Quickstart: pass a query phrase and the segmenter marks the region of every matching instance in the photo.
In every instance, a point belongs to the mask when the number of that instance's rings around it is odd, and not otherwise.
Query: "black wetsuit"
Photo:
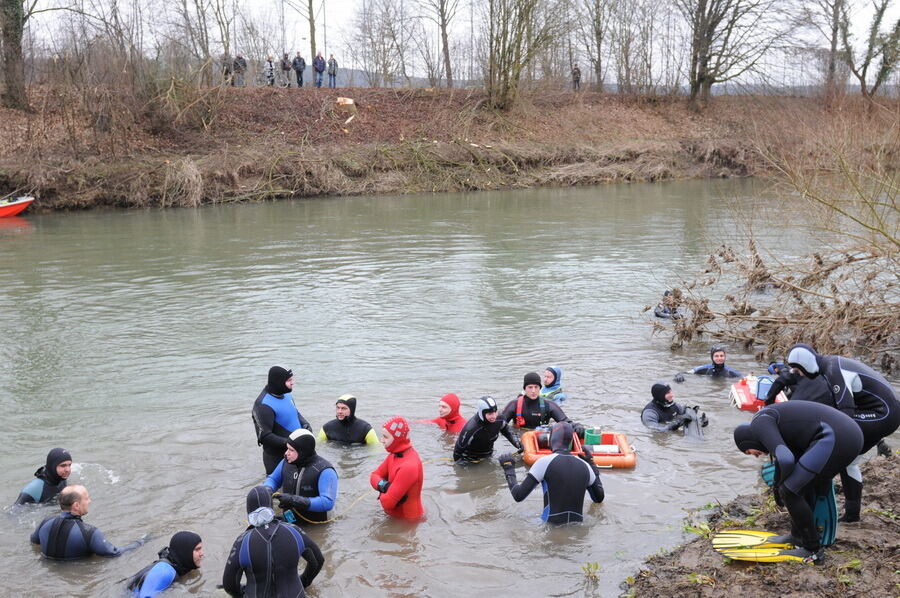
[[[521,502],[540,484],[542,488],[544,505],[541,516],[542,520],[557,524],[562,524],[582,521],[585,489],[594,502],[603,502],[604,492],[596,466],[571,454],[568,449],[573,437],[572,426],[567,423],[553,425],[550,442],[553,453],[543,457],[534,463],[521,483],[516,483],[515,469],[511,467],[505,468],[504,472],[512,495],[516,502]]]
[[[63,512],[43,520],[31,535],[31,542],[41,546],[41,553],[48,558],[63,560],[69,560],[87,557],[93,554],[109,557],[117,557],[125,552],[141,546],[142,542],[138,540],[120,548],[115,546],[106,540],[102,532],[94,527],[82,521],[81,517],[67,512]]]
[[[523,426],[517,423],[519,396],[517,398],[509,402],[502,412],[499,418],[517,427],[533,429],[541,425],[548,424],[551,419],[557,422],[569,421],[560,407],[556,403],[539,398],[534,400],[523,396],[521,416],[525,419]]]
[[[351,409],[351,415],[342,420],[334,419],[324,424],[322,429],[327,439],[327,440],[340,442],[348,444],[366,444],[366,437],[372,429],[371,425],[363,419],[356,418]]]
[[[758,412],[749,425],[749,434],[765,451],[775,458],[779,473],[776,482],[793,521],[792,534],[801,540],[804,548],[816,552],[819,548],[819,536],[814,524],[812,509],[805,496],[810,488],[818,488],[826,484],[858,456],[863,443],[863,436],[859,427],[849,416],[823,404],[806,401],[791,401],[767,406]]]
[[[469,461],[477,461],[492,456],[495,442],[501,433],[515,448],[521,448],[521,443],[511,430],[511,426],[499,416],[493,423],[480,419],[480,413],[470,419],[463,428],[457,438],[454,449],[453,456],[454,461],[464,460]]]
[[[61,448],[54,448],[49,452],[44,466],[40,467],[34,474],[35,479],[30,481],[20,493],[15,501],[14,505],[33,503],[44,503],[48,502],[58,495],[67,485],[67,481],[57,474],[57,466],[65,461],[72,461],[69,452]]]
[[[297,598],[306,596],[304,588],[310,585],[324,564],[324,557],[316,544],[298,526],[274,519],[257,527],[251,526],[236,539],[229,555],[223,575],[223,588],[229,595],[250,598]],[[299,558],[305,559],[307,565],[302,575],[298,575]],[[243,590],[240,581],[245,574],[247,583]]]
[[[658,401],[654,400],[645,405],[641,415],[641,422],[647,427],[655,431],[669,431],[676,430],[685,424],[686,418],[685,419],[686,410],[683,406],[675,402],[667,403],[664,408]]]

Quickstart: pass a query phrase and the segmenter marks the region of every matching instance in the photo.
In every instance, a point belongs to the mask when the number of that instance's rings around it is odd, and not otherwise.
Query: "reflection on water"
[[[329,560],[309,593],[313,596],[601,595],[618,596],[618,585],[646,555],[681,542],[684,510],[729,498],[755,485],[755,463],[731,448],[730,429],[749,418],[728,406],[726,383],[694,378],[674,388],[678,400],[701,405],[711,420],[704,443],[646,432],[638,419],[652,383],[706,360],[706,342],[673,354],[664,335],[653,338],[643,306],[655,304],[664,289],[701,268],[708,250],[737,237],[750,226],[729,205],[754,213],[755,191],[752,182],[737,181],[366,199],[333,199],[156,212],[117,212],[28,216],[26,235],[0,229],[0,404],[5,414],[2,480],[10,503],[52,446],[67,446],[78,464],[72,479],[88,484],[94,502],[88,520],[121,545],[148,531],[156,536],[147,546],[117,559],[65,564],[41,562],[26,540],[35,523],[55,509],[42,507],[8,515],[0,544],[0,557],[16,575],[3,581],[7,595],[112,595],[118,581],[151,562],[173,532],[190,528],[202,535],[207,555],[201,577],[189,577],[177,592],[214,595],[231,542],[245,525],[244,493],[264,477],[249,413],[269,366],[278,363],[294,368],[296,403],[317,428],[333,416],[334,399],[347,392],[359,397],[358,416],[377,426],[395,413],[418,419],[436,416],[438,398],[447,392],[460,394],[469,415],[478,396],[491,393],[503,405],[521,388],[523,373],[553,364],[564,369],[567,414],[575,420],[626,433],[640,455],[635,471],[603,471],[607,501],[588,507],[585,525],[550,530],[539,523],[540,495],[515,503],[495,462],[460,467],[448,461],[453,441],[428,424],[414,424],[412,438],[425,463],[427,520],[412,529],[385,520],[367,480],[384,455],[380,448],[321,446],[341,475],[336,521],[309,530]],[[788,257],[803,252],[809,240],[771,226],[756,226],[757,241]],[[747,373],[763,370],[752,355],[732,346],[728,364]],[[599,583],[592,587],[581,569],[588,562],[600,563]]]

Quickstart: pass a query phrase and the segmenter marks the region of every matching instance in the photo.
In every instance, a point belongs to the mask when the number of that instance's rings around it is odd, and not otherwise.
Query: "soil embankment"
[[[59,88],[31,88],[32,113],[0,110],[5,142],[0,149],[0,191],[35,194],[37,210],[74,209],[98,207],[193,206],[207,203],[324,195],[452,191],[754,175],[767,170],[763,155],[803,146],[806,139],[829,116],[814,99],[722,97],[700,116],[686,111],[684,99],[646,99],[597,93],[541,92],[533,94],[512,114],[485,110],[482,93],[470,90],[428,90],[217,88],[188,97],[156,99],[142,104],[107,92],[77,92]],[[356,101],[352,111],[339,107],[335,100],[343,95]]]
[[[648,598],[690,597],[705,598],[770,598],[776,596],[788,598],[859,597],[900,597],[900,485],[900,457],[895,453],[891,458],[877,457],[862,465],[865,484],[861,522],[839,525],[837,541],[826,552],[826,562],[822,567],[794,563],[776,563],[728,562],[712,549],[709,535],[724,529],[755,529],[785,533],[790,530],[790,520],[785,510],[776,508],[769,493],[740,497],[715,511],[707,523],[696,526],[701,536],[668,554],[653,556],[646,563],[646,567],[625,583],[625,596]]]

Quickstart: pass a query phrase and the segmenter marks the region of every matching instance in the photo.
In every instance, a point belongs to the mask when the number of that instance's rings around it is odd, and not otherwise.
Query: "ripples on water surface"
[[[559,364],[570,400],[563,406],[572,419],[626,432],[640,454],[636,471],[603,472],[607,502],[589,507],[585,525],[550,530],[539,523],[540,493],[515,504],[495,463],[460,468],[447,461],[453,442],[426,425],[414,426],[413,440],[425,462],[427,520],[412,531],[385,520],[368,485],[368,474],[384,456],[382,449],[319,447],[341,475],[337,522],[310,531],[329,560],[310,591],[311,596],[619,595],[618,585],[649,554],[681,543],[684,510],[731,498],[755,486],[754,462],[734,451],[729,431],[748,417],[727,405],[727,384],[702,379],[675,386],[677,400],[701,404],[711,418],[705,443],[647,433],[638,420],[653,381],[706,361],[707,342],[671,354],[666,336],[652,337],[643,306],[656,303],[664,288],[699,270],[710,249],[740,237],[733,204],[751,208],[756,194],[752,182],[704,182],[456,195],[318,200],[157,212],[116,212],[31,216],[20,226],[0,228],[0,360],[0,406],[4,410],[2,476],[8,504],[54,445],[67,446],[79,464],[70,480],[86,483],[94,499],[88,519],[120,545],[148,531],[159,537],[119,559],[63,564],[41,561],[26,541],[35,523],[56,509],[49,506],[6,516],[0,550],[8,574],[1,583],[5,595],[116,595],[116,581],[150,563],[171,534],[182,528],[200,532],[207,550],[202,576],[191,575],[169,593],[214,595],[231,542],[243,528],[245,491],[262,479],[261,461],[248,412],[272,363],[294,368],[296,402],[316,428],[332,417],[335,397],[348,392],[360,397],[358,415],[377,426],[392,414],[434,418],[438,397],[450,391],[463,397],[467,417],[478,395],[493,394],[502,405],[516,395],[525,372]],[[788,257],[809,249],[808,241],[762,225],[756,228],[758,240]],[[763,366],[735,346],[728,363],[739,370],[759,372]],[[582,564],[600,562],[600,583],[586,587]]]

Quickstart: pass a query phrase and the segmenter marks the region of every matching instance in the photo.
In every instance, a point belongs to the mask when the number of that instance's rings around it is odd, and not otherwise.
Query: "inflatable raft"
[[[34,201],[34,197],[26,196],[16,197],[5,200],[0,200],[0,217],[11,217],[18,214],[24,210]]]
[[[730,391],[730,398],[732,405],[739,409],[755,413],[765,406],[765,398],[774,380],[768,376],[754,377],[756,376],[747,376],[732,384]],[[776,398],[776,402],[782,402],[788,400],[784,393],[780,392]]]
[[[595,432],[588,430],[585,435],[591,449],[594,463],[600,468],[634,468],[636,464],[636,455],[625,434],[614,432]],[[540,458],[553,453],[549,447],[549,433],[544,430],[534,430],[523,433],[520,439],[523,446],[523,460],[529,467]],[[573,439],[572,455],[583,455],[581,439],[576,435]]]

